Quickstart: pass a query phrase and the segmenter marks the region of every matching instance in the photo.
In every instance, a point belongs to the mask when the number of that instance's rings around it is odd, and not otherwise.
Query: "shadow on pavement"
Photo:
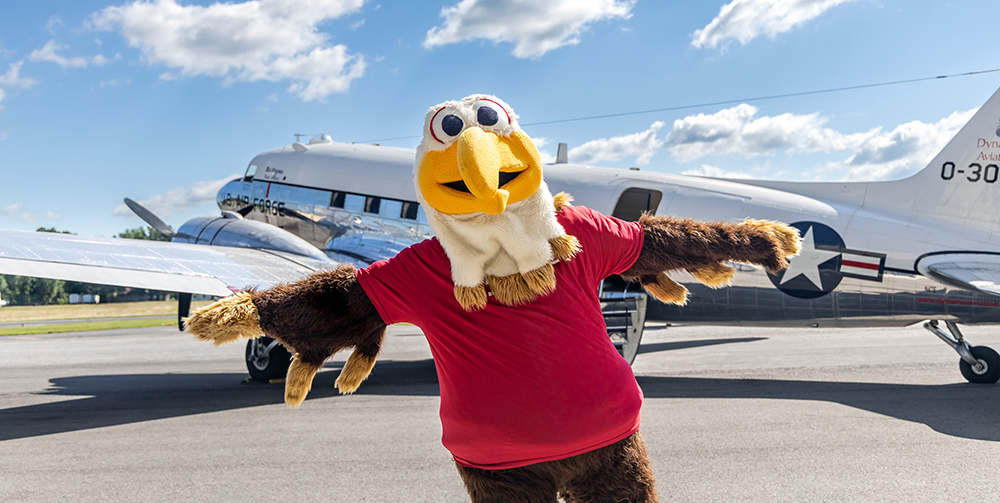
[[[808,400],[832,402],[902,420],[923,424],[940,433],[961,438],[1000,442],[1000,385],[980,385],[965,383],[941,385],[921,385],[780,380],[693,378],[679,377],[636,376],[646,398],[683,398]]]
[[[748,337],[746,338],[738,338],[699,340],[683,341],[641,344],[637,354],[641,354],[657,352],[710,346],[733,343],[743,343],[767,340],[767,337]]]
[[[283,406],[283,384],[241,384],[247,377],[241,373],[219,374],[106,375],[55,378],[44,395],[68,397],[64,401],[0,409],[0,441],[268,405]],[[939,433],[957,437],[1000,442],[1000,386],[963,384],[923,385],[748,379],[727,379],[647,376],[640,375],[636,377],[647,399],[752,399],[807,400],[833,402],[902,420],[925,424]],[[378,396],[438,396],[439,388],[433,360],[415,361],[380,360],[369,378],[356,394]],[[308,400],[339,397],[334,385],[341,363],[331,363],[316,377]]]

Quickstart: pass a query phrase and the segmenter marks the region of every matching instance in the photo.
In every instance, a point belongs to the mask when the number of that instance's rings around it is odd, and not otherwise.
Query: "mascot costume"
[[[660,301],[684,304],[688,291],[666,275],[666,271],[685,270],[710,287],[726,285],[735,272],[726,262],[755,263],[774,273],[787,266],[787,259],[800,251],[796,230],[776,222],[710,223],[646,214],[637,222],[625,222],[570,203],[568,194],[551,195],[543,179],[539,153],[508,105],[492,95],[475,95],[429,109],[414,169],[418,197],[436,237],[410,246],[394,257],[359,270],[348,264],[263,291],[247,290],[195,312],[186,325],[198,338],[219,344],[266,335],[280,341],[294,353],[286,381],[285,401],[292,407],[301,404],[323,362],[342,349],[354,348],[335,384],[342,393],[353,393],[373,368],[388,324],[408,322],[421,328],[429,342],[440,383],[443,444],[451,453],[473,502],[556,502],[657,501],[653,474],[639,430],[642,393],[628,364],[619,355],[607,335],[597,293],[602,278],[616,274],[640,283]]]

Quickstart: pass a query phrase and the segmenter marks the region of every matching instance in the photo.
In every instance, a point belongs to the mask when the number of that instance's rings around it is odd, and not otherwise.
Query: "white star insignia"
[[[817,289],[823,290],[822,283],[820,276],[819,266],[824,263],[840,255],[841,253],[822,249],[817,249],[813,233],[813,227],[811,226],[806,232],[802,239],[802,249],[800,254],[792,259],[781,281],[782,285],[800,276],[805,276]]]

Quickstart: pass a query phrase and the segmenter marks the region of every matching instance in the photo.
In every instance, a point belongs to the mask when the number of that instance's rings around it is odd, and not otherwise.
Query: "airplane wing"
[[[283,282],[291,281],[315,271],[337,265],[332,261],[323,261],[282,252],[256,249],[70,235],[53,233],[0,230],[0,273],[139,288],[221,296],[227,296],[248,286],[264,288]]]
[[[948,253],[937,255],[930,255],[923,258],[918,262],[917,269],[921,274],[946,284],[984,293],[1000,296],[1000,255],[979,253]]]

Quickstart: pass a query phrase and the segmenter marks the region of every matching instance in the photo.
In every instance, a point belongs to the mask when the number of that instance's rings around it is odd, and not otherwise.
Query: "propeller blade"
[[[172,228],[167,225],[160,219],[151,212],[130,198],[125,198],[124,201],[127,206],[138,216],[148,224],[167,237],[173,237],[177,234]]]

